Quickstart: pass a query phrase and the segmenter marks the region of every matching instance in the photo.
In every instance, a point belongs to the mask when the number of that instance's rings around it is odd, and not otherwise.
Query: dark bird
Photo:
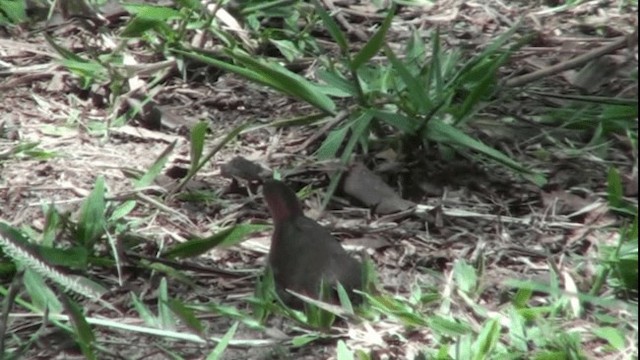
[[[352,290],[362,288],[362,267],[359,261],[348,255],[336,238],[332,236],[328,230],[304,215],[301,205],[294,192],[282,182],[274,180],[266,180],[263,187],[263,194],[275,225],[267,264],[272,270],[278,296],[290,307],[298,309],[303,308],[303,302],[284,290],[288,289],[312,298],[338,304],[339,302],[335,288],[338,282],[346,289],[352,303],[357,304],[362,300]],[[330,288],[327,295],[319,299],[321,283]]]

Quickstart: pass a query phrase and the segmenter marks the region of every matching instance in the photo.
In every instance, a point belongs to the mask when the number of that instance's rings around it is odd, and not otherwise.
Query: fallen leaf
[[[369,170],[362,163],[357,163],[352,166],[345,179],[343,185],[343,191],[347,194],[353,197],[372,209],[376,214],[388,214],[403,211],[415,206],[415,203],[402,198],[377,175]]]

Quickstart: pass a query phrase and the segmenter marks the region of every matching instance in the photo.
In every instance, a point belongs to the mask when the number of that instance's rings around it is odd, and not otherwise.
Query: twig
[[[634,46],[637,42],[638,32],[637,28],[634,33],[620,38],[608,44],[588,52],[584,54],[569,60],[531,73],[507,80],[504,84],[508,87],[512,87],[521,86],[540,79],[546,77],[584,65],[597,58],[613,52],[626,46]]]

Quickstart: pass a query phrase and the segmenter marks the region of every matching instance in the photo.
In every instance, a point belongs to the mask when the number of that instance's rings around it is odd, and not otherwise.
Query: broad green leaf
[[[533,293],[534,292],[530,289],[522,287],[518,289],[512,301],[514,307],[519,308],[525,308],[530,300]]]
[[[176,4],[177,3],[182,7],[184,7],[193,10],[201,10],[202,8],[202,3],[198,0],[176,0]]]
[[[607,341],[611,347],[618,351],[622,351],[626,348],[626,343],[624,334],[618,329],[611,327],[598,327],[600,328],[595,328],[591,331],[598,337]]]
[[[35,244],[30,244],[30,247],[48,263],[55,266],[61,266],[67,268],[83,269],[86,268],[89,254],[87,248],[76,246],[64,249],[42,246]]]
[[[477,275],[475,270],[472,266],[468,264],[463,260],[459,260],[455,262],[453,271],[456,284],[462,291],[468,294],[472,294],[475,290],[477,286]]]
[[[0,0],[0,26],[6,22],[14,24],[18,24],[26,20],[27,16],[26,11],[26,6],[27,2],[23,0]]]
[[[519,351],[525,353],[529,350],[527,340],[528,342],[526,319],[517,311],[512,307],[509,312],[509,321],[510,319],[508,330],[510,342],[510,345]]]
[[[337,351],[336,349],[337,356],[337,360],[354,360],[354,353],[350,350],[349,349],[346,344],[343,340],[339,340],[337,346]]]
[[[269,39],[270,42],[277,47],[280,52],[289,63],[299,58],[303,55],[296,45],[290,40],[283,40]]]

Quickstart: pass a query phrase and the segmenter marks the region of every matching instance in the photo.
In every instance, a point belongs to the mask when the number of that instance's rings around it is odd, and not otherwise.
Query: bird
[[[305,303],[285,290],[288,289],[311,298],[335,304],[339,304],[336,288],[338,282],[344,287],[352,303],[357,306],[361,301],[361,297],[353,292],[354,289],[362,289],[362,266],[360,262],[349,255],[334,236],[324,227],[304,214],[301,204],[294,191],[281,181],[269,179],[263,183],[263,195],[274,224],[274,229],[267,261],[267,265],[272,271],[277,296],[288,306],[295,309],[303,309]],[[322,291],[323,298],[320,300],[321,286],[328,286],[329,292]]]

